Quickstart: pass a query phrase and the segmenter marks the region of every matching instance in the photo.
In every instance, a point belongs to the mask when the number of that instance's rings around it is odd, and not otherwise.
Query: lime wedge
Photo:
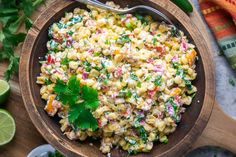
[[[3,81],[5,80],[0,80],[0,104],[3,104],[8,98],[10,94],[10,87],[8,83],[9,82]]]
[[[4,145],[10,142],[13,138],[15,134],[16,127],[15,126],[15,122],[13,118],[6,110],[0,109],[0,146]]]

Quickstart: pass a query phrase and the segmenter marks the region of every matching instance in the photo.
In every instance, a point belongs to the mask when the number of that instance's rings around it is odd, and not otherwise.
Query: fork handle
[[[75,0],[78,2],[85,4],[90,5],[103,9],[119,13],[121,13],[123,12],[119,10],[104,4],[102,2],[95,0]]]

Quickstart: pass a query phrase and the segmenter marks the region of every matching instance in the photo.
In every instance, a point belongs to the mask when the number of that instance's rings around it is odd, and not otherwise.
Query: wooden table
[[[0,148],[0,157],[24,157],[34,148],[42,144],[47,143],[38,132],[32,123],[26,111],[22,100],[20,91],[19,86],[18,76],[14,76],[10,82],[11,86],[11,95],[9,100],[3,108],[6,108],[13,116],[16,122],[16,130],[17,128],[16,134],[12,142],[11,142],[5,146]],[[231,123],[231,124],[236,123],[235,121],[223,113],[218,104],[215,105],[213,112],[208,125],[201,136],[196,142],[193,147],[194,148],[205,145],[215,145],[224,147],[236,153],[236,140],[231,140],[236,138],[236,124],[235,126],[227,124],[223,125],[218,124],[223,124],[225,120]],[[208,36],[204,24],[196,10],[190,15],[192,20],[205,35],[205,40],[208,41],[208,45],[210,48],[210,43],[208,40]],[[40,6],[37,10],[32,16],[32,19],[35,20],[39,16],[41,12],[56,0],[46,0],[45,5]],[[2,77],[5,70],[7,66],[7,63],[0,63],[0,77]],[[218,115],[221,115],[221,123],[217,123]],[[20,54],[21,45],[15,50]],[[218,136],[217,140],[213,140],[215,136]],[[230,136],[225,137],[226,133]],[[235,130],[235,133],[232,132]]]

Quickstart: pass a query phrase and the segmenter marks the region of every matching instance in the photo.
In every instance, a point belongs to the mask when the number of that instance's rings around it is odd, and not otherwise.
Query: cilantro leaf
[[[130,42],[131,42],[131,40],[128,35],[122,35],[117,41],[118,44],[124,44]]]
[[[95,119],[90,111],[86,109],[87,110],[82,110],[77,119],[75,122],[76,126],[77,127],[81,129],[87,129],[91,128],[92,130],[96,130],[98,127],[98,123],[96,119]]]
[[[158,76],[154,81],[154,84],[157,86],[161,86],[162,80],[162,76]]]
[[[20,43],[24,41],[26,34],[24,33],[16,33],[22,23],[25,23],[26,30],[27,30],[32,26],[32,22],[29,17],[33,12],[39,4],[40,4],[45,0],[17,0],[19,1],[13,0],[0,0],[0,25],[2,25],[2,28],[0,32],[0,41],[2,46],[0,49],[0,60],[8,60],[9,64],[7,69],[4,75],[5,79],[8,81],[14,73],[18,71],[19,62],[19,58],[14,52],[15,47]]]
[[[148,140],[147,135],[147,133],[144,127],[142,126],[140,126],[136,128],[143,141],[146,142]]]
[[[132,79],[136,81],[138,80],[137,74],[136,76],[133,72],[131,72],[130,77]]]
[[[63,59],[61,62],[62,65],[68,65],[70,61],[67,56],[64,58]]]
[[[31,28],[33,24],[33,22],[30,18],[26,17],[25,20],[25,26],[27,30]]]
[[[98,98],[98,94],[96,90],[87,86],[83,86],[82,89],[82,98],[84,101],[86,108],[91,109],[96,109],[98,107],[99,103]]]
[[[65,105],[68,105],[69,107],[68,117],[69,121],[70,124],[74,125],[75,128],[85,129],[92,128],[93,130],[97,129],[98,125],[97,120],[95,119],[90,111],[95,110],[98,106],[99,105],[98,94],[96,90],[90,87],[86,86],[80,87],[80,82],[78,81],[76,76],[71,76],[67,84],[60,80],[57,80],[56,84],[54,88],[54,92],[58,95],[59,100]],[[76,102],[80,101],[80,103]]]
[[[71,105],[68,113],[68,119],[71,124],[73,124],[79,116],[79,114],[83,111],[85,107],[84,108],[84,104],[80,103],[81,104],[77,104]]]
[[[59,100],[65,105],[71,104],[71,105],[75,104],[79,97],[80,85],[80,84],[77,80],[75,76],[72,76],[69,81],[67,86],[63,81],[59,80],[56,83],[55,88],[54,86],[54,91],[58,96]]]
[[[10,63],[7,69],[4,74],[4,78],[7,80],[10,80],[10,76],[11,77],[13,73],[18,72],[19,62],[19,57],[17,56],[12,56],[10,59]]]
[[[77,93],[81,92],[80,91],[80,83],[81,82],[77,81],[77,77],[75,76],[71,76],[68,83],[68,88],[74,92]]]

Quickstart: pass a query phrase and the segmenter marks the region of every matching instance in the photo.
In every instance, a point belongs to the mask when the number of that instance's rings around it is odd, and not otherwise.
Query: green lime
[[[10,87],[8,83],[9,82],[3,81],[5,80],[0,80],[0,105],[4,103],[8,98],[10,94]]]
[[[15,122],[13,118],[6,110],[0,109],[0,146],[1,146],[10,142],[13,138],[15,134],[16,127],[15,126]]]

